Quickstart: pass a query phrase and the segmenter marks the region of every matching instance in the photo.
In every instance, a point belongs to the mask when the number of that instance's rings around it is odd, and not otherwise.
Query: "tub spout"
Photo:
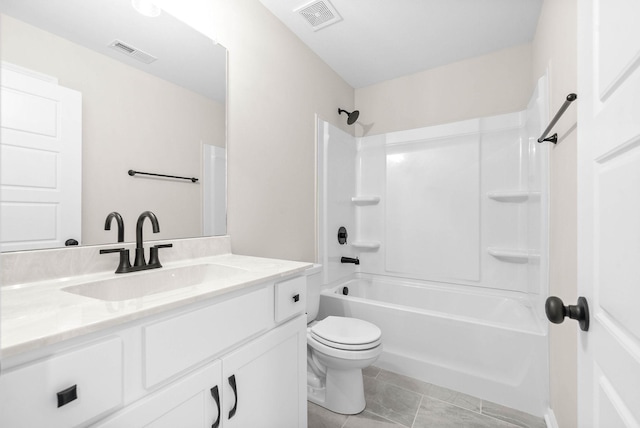
[[[352,263],[356,265],[359,265],[360,263],[358,258],[342,257],[341,258],[341,263]]]

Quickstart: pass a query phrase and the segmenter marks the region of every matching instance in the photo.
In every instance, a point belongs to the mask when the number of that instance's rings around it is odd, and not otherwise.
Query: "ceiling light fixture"
[[[160,15],[162,11],[160,7],[156,5],[150,0],[132,0],[132,5],[135,10],[141,14],[148,17],[156,17]]]

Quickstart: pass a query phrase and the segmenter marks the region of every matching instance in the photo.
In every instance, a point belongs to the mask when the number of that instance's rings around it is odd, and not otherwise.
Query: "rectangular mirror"
[[[147,239],[169,239],[226,234],[226,49],[164,11],[154,17],[144,16],[133,8],[130,0],[0,0],[0,55],[2,62],[0,184],[0,250],[7,251],[62,247],[69,244],[92,245],[117,242],[116,222],[110,231],[105,231],[105,218],[114,210],[124,217],[126,242],[135,241],[135,223],[139,214],[147,210],[154,212],[159,220],[160,234],[144,233]],[[141,174],[129,175],[129,170],[186,178],[175,178]]]

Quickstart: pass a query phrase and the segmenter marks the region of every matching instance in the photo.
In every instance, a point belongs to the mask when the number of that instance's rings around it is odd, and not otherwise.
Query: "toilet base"
[[[361,369],[355,369],[341,370],[328,368],[325,379],[320,379],[320,385],[318,385],[317,378],[314,374],[310,373],[307,375],[314,378],[314,382],[308,382],[307,393],[308,400],[333,412],[348,415],[358,414],[364,410],[366,405],[364,393],[363,378]]]

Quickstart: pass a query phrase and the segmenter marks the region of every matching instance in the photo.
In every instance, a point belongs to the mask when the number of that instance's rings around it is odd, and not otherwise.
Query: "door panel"
[[[52,82],[2,66],[0,158],[0,216],[0,250],[5,251],[60,247],[70,238],[81,241],[81,94]]]
[[[634,0],[589,0],[578,2],[579,11],[578,58],[579,81],[578,102],[578,291],[588,299],[592,316],[590,332],[579,332],[578,367],[578,427],[639,427],[640,419],[640,312],[637,307],[640,296],[640,161],[640,103],[636,100],[640,90],[640,28],[636,24],[640,18],[640,3]]]
[[[640,3],[635,0],[597,0],[594,24],[596,30],[596,47],[598,54],[597,65],[598,87],[598,94],[603,101],[617,89],[640,64],[640,28],[637,24],[637,19],[640,14]],[[621,41],[625,42],[622,49],[620,44]]]

